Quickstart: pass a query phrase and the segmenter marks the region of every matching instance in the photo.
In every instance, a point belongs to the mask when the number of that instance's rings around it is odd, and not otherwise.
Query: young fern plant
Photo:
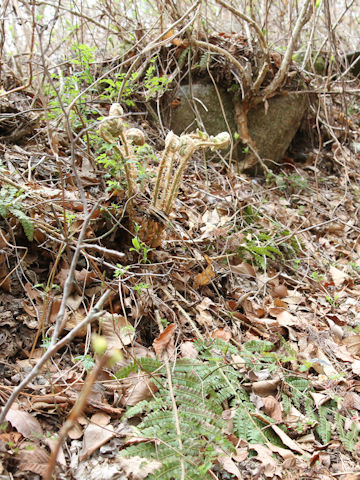
[[[99,127],[99,134],[105,141],[113,145],[120,156],[121,160],[123,163],[127,181],[128,194],[130,198],[136,193],[136,185],[137,173],[135,164],[136,156],[134,150],[135,146],[142,146],[145,142],[144,134],[138,129],[134,128],[128,128],[123,119],[122,116],[124,112],[120,104],[114,103],[110,108],[109,115],[102,120]]]
[[[210,148],[214,150],[226,148],[230,141],[230,136],[226,131],[214,137],[199,131],[193,134],[178,136],[170,131],[165,140],[165,148],[157,172],[151,204],[152,211],[157,213],[156,217],[161,217],[161,222],[148,218],[138,219],[132,211],[132,199],[129,204],[129,213],[132,220],[141,225],[141,240],[153,248],[160,245],[165,227],[163,220],[163,215],[168,216],[173,209],[184,171],[191,157],[196,150]],[[123,110],[119,103],[114,103],[110,109],[109,115],[100,123],[99,134],[105,141],[113,145],[120,157],[123,164],[127,181],[128,194],[131,199],[137,192],[137,180],[139,172],[136,166],[137,160],[136,147],[144,145],[145,141],[143,133],[135,128],[128,128],[122,118]]]
[[[26,236],[29,241],[33,241],[34,231],[34,226],[32,220],[23,210],[23,204],[21,203],[26,197],[26,195],[22,193],[22,190],[18,191],[15,187],[2,187],[0,191],[0,214],[4,219],[8,216],[12,216],[18,219],[22,226]]]
[[[154,373],[153,379],[159,390],[151,401],[143,401],[127,410],[125,417],[131,418],[145,413],[143,420],[134,430],[134,435],[142,438],[141,442],[126,448],[120,452],[120,456],[128,457],[139,456],[150,461],[156,460],[161,463],[161,467],[146,478],[153,480],[165,480],[180,479],[183,467],[186,479],[199,480],[209,480],[213,478],[209,472],[218,455],[228,455],[234,451],[234,447],[224,433],[226,422],[221,418],[222,408],[221,402],[214,394],[214,383],[218,386],[219,378],[215,378],[214,371],[214,366],[195,360],[183,359],[171,366],[172,376],[171,381],[176,403],[179,428],[176,428],[175,417],[168,384],[164,379],[166,375],[164,366],[156,360],[141,359],[132,365],[133,370],[140,367],[149,373]],[[126,367],[125,375],[129,373],[129,367]],[[120,371],[118,375],[123,376]]]
[[[230,137],[227,132],[223,132],[214,137],[199,131],[193,134],[178,136],[171,131],[167,136],[165,140],[165,148],[163,152],[160,164],[158,168],[152,202],[153,209],[159,210],[167,216],[172,212],[178,193],[182,177],[185,169],[191,157],[197,149],[205,150],[211,148],[212,150],[223,149],[229,145]],[[150,221],[147,230],[148,241],[153,248],[160,245],[164,229],[164,225],[156,221]]]

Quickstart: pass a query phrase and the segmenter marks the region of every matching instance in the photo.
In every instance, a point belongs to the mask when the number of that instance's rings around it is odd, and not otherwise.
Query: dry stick
[[[271,83],[263,90],[262,94],[263,98],[267,98],[270,95],[280,86],[283,81],[288,70],[289,65],[291,61],[292,55],[297,41],[301,31],[305,24],[310,20],[312,12],[312,8],[313,0],[305,0],[296,23],[291,38],[279,69]]]
[[[93,213],[94,213],[100,202],[100,200],[95,203],[95,204],[89,214],[85,217],[84,222],[79,235],[77,244],[67,277],[64,286],[63,295],[61,303],[58,314],[56,320],[54,330],[50,344],[50,349],[56,344],[63,318],[65,314],[66,308],[66,302],[68,297],[71,293],[74,277],[76,267],[81,250],[81,246],[86,236],[86,230]]]
[[[92,370],[88,377],[86,379],[80,394],[68,418],[61,428],[57,442],[51,453],[44,478],[44,480],[52,480],[52,475],[55,468],[57,458],[60,448],[65,440],[70,429],[74,426],[76,421],[82,413],[85,407],[92,388],[98,376],[110,357],[108,354],[104,354],[100,359],[97,365]]]
[[[211,44],[207,42],[200,41],[195,39],[191,39],[191,44],[207,49],[225,56],[237,69],[241,72],[244,90],[244,92],[247,87],[247,82],[246,73],[244,68],[237,59],[226,50],[216,45]]]
[[[0,98],[15,92],[18,92],[26,89],[30,87],[32,83],[33,78],[32,63],[33,52],[34,48],[35,26],[35,3],[33,3],[32,6],[32,29],[31,42],[29,58],[28,63],[29,61],[29,77],[28,82],[24,85],[15,88],[9,91],[6,91],[2,93],[0,93]]]
[[[184,31],[186,31],[196,18],[197,14],[178,32],[173,33],[170,37],[160,40],[168,33],[172,30],[184,19],[194,10],[199,6],[200,0],[197,0],[185,13],[184,15],[171,25],[163,32],[152,42],[146,47],[136,56],[134,61],[129,68],[122,82],[120,90],[118,94],[118,102],[121,97],[122,93],[127,81],[141,56],[150,51],[154,49],[167,44],[173,39],[180,36]]]
[[[171,399],[176,431],[178,439],[179,450],[181,454],[183,453],[183,445],[181,437],[181,431],[178,410],[176,402],[173,388],[171,372],[169,362],[168,352],[164,350],[163,358],[165,363],[169,393],[170,399]],[[164,329],[161,320],[161,316],[158,310],[155,311],[155,316],[160,332],[163,333]],[[182,454],[180,460],[181,470],[181,480],[185,480],[185,464]]]
[[[25,379],[16,387],[3,408],[0,415],[0,424],[4,422],[6,415],[14,402],[21,392],[23,388],[25,388],[32,379],[37,376],[42,366],[61,348],[68,344],[76,335],[80,331],[88,324],[94,320],[102,316],[104,312],[101,309],[104,303],[108,298],[110,296],[111,290],[107,290],[100,298],[94,307],[90,311],[88,315],[64,337],[46,351],[44,354]]]
[[[235,15],[246,21],[255,31],[259,39],[260,45],[266,57],[266,62],[270,65],[270,60],[267,42],[266,41],[261,29],[258,25],[254,20],[243,13],[226,2],[222,0],[217,0],[215,1],[225,8],[230,11]]]
[[[49,2],[43,1],[36,1],[35,4],[36,6],[47,5],[55,8],[59,8],[59,9],[72,14],[73,15],[84,19],[92,23],[98,27],[116,35],[120,35],[120,32],[118,30],[114,30],[98,22],[92,17],[87,16],[83,13],[77,12],[73,10],[69,9],[58,4],[54,4]]]

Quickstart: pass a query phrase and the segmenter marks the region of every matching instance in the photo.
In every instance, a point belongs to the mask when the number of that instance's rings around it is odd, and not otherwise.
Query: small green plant
[[[147,70],[145,74],[145,78],[144,85],[146,89],[146,101],[157,96],[161,96],[167,90],[168,86],[172,81],[172,79],[165,76],[159,76],[155,75],[156,71],[155,63],[157,59],[157,55],[150,60],[150,65]]]
[[[51,342],[51,338],[49,337],[44,337],[42,340],[41,347],[45,349],[46,351],[50,346]]]
[[[272,236],[268,234],[263,233],[257,234],[249,232],[245,237],[245,241],[239,248],[240,252],[245,251],[249,253],[253,258],[256,264],[260,266],[266,272],[267,262],[267,258],[274,260],[276,259],[275,255],[283,258],[283,254],[276,245]]]
[[[332,306],[330,307],[336,307],[338,304],[339,296],[340,295],[336,294],[332,296],[331,295],[327,295],[325,298],[327,302]]]
[[[152,249],[145,244],[145,243],[140,240],[138,236],[136,236],[132,238],[132,243],[133,247],[130,248],[129,251],[134,251],[138,253],[140,257],[143,257],[140,259],[140,263],[150,263],[150,261],[148,258],[148,254]]]
[[[88,372],[94,367],[95,363],[95,362],[92,356],[88,355],[80,355],[76,357],[74,357],[74,361],[77,362],[81,362],[81,363],[87,372]]]
[[[10,215],[18,219],[22,226],[25,234],[29,241],[33,241],[34,230],[34,226],[32,221],[30,217],[23,211],[24,205],[24,199],[28,196],[22,192],[24,190],[18,190],[13,187],[6,187],[1,187],[0,194],[0,215],[4,218]]]
[[[310,276],[314,281],[318,283],[322,283],[324,280],[324,275],[320,274],[316,271],[314,271]]]
[[[276,186],[280,191],[289,191],[289,193],[298,193],[303,191],[309,188],[308,180],[303,176],[295,173],[290,175],[280,174],[276,174],[269,172],[266,177],[266,182],[267,184]]]
[[[139,283],[133,286],[133,290],[134,290],[140,295],[151,286],[147,283],[143,282],[139,282]]]
[[[116,269],[114,273],[114,277],[116,278],[120,278],[124,276],[128,270],[129,270],[130,266],[124,266],[120,264],[117,264],[116,267]]]

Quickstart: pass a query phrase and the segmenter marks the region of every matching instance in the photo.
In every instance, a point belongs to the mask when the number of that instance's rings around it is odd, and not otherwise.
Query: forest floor
[[[168,444],[174,452],[170,468],[192,470],[185,478],[252,479],[360,479],[360,373],[360,155],[344,136],[333,138],[322,149],[307,148],[302,163],[289,157],[268,175],[254,176],[236,173],[236,164],[227,169],[221,161],[194,156],[187,168],[162,244],[152,250],[141,241],[141,232],[128,223],[126,191],[119,189],[107,191],[104,177],[75,146],[76,176],[69,160],[71,148],[61,128],[47,136],[45,124],[35,126],[22,140],[1,141],[0,256],[0,400],[5,405],[14,389],[32,371],[47,350],[58,313],[74,252],[79,254],[59,338],[63,338],[84,319],[104,291],[111,290],[102,316],[80,330],[42,366],[11,406],[0,434],[0,478],[45,478],[51,454],[58,444],[57,478],[92,479],[160,478],[155,470],[168,463],[165,455],[160,462],[156,452]],[[100,363],[98,345],[91,347],[91,333],[105,337],[108,348],[117,347],[123,357],[114,365],[99,369],[84,402],[85,380]],[[333,110],[332,122],[342,131],[356,132],[360,127],[359,111],[346,119]],[[150,215],[146,207],[152,162],[144,172],[144,189],[135,200],[140,215]],[[60,446],[58,436],[74,406],[80,406]],[[167,424],[162,430],[160,412],[170,414],[175,435]],[[138,459],[145,444],[148,465]]]

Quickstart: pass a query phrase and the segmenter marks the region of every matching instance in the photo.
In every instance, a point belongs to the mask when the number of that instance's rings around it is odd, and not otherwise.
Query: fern
[[[0,214],[4,219],[9,214],[18,219],[22,226],[26,236],[30,242],[33,240],[34,230],[34,226],[30,217],[23,212],[22,207],[18,204],[21,200],[25,199],[26,195],[22,193],[22,190],[18,191],[15,187],[3,187],[0,191]]]
[[[326,444],[330,442],[331,436],[331,425],[329,421],[327,420],[327,416],[329,411],[327,407],[323,406],[319,407],[319,420],[318,425],[316,428],[316,430],[323,444]]]
[[[352,452],[358,439],[359,433],[359,428],[354,421],[352,424],[351,429],[347,432],[345,432],[344,425],[344,417],[337,412],[335,416],[336,425],[340,441],[341,441],[343,445],[346,450]]]
[[[221,402],[216,394],[217,390],[227,386],[219,371],[218,363],[210,365],[197,360],[184,359],[171,366],[172,376],[172,383],[180,426],[182,451],[179,451],[179,440],[175,426],[175,420],[169,391],[164,372],[158,365],[158,371],[163,375],[162,380],[158,382],[159,390],[154,398],[149,401],[144,401],[137,405],[128,409],[125,415],[127,419],[145,412],[143,420],[137,427],[137,436],[148,438],[149,442],[131,446],[123,450],[120,454],[127,457],[136,455],[146,459],[156,459],[162,463],[160,470],[152,473],[148,478],[154,480],[176,479],[181,477],[181,458],[185,463],[186,479],[198,480],[211,478],[207,471],[217,456],[219,449],[227,453],[234,451],[233,445],[223,433],[227,423],[221,418],[222,409]],[[139,365],[149,367],[149,363],[141,359],[132,365],[135,370]],[[233,379],[239,377],[238,373],[234,370]],[[232,395],[228,391],[227,396]]]

